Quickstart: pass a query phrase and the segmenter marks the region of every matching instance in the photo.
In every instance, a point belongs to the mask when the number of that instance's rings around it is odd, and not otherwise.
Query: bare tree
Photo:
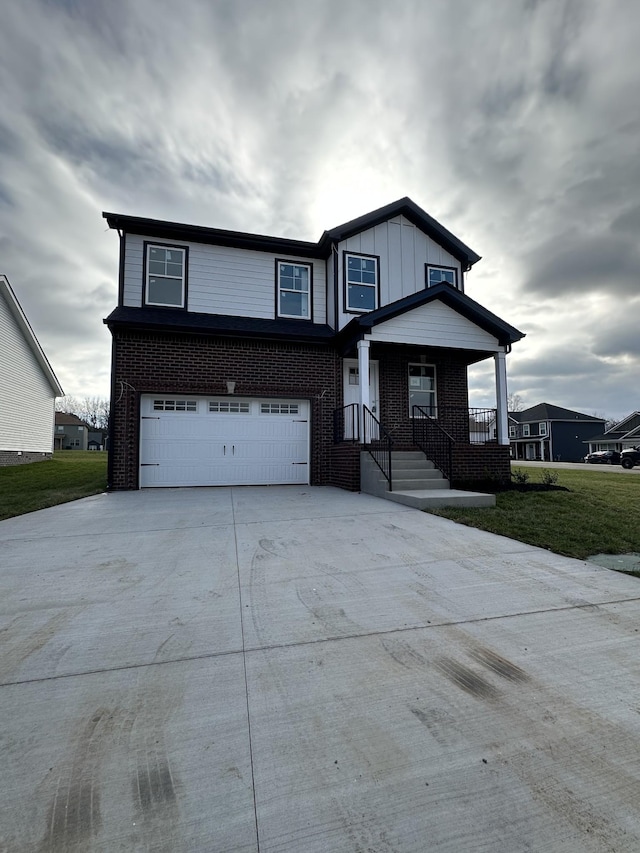
[[[513,393],[509,393],[507,396],[507,405],[508,411],[513,412],[518,412],[524,410],[524,402],[522,398],[519,394]]]
[[[56,411],[75,415],[85,422],[89,427],[98,430],[108,429],[110,405],[108,399],[96,396],[94,397],[85,397],[82,401],[71,395],[67,395],[56,400]]]

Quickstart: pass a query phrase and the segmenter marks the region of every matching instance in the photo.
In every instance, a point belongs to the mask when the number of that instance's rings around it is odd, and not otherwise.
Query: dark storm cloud
[[[637,295],[640,278],[640,256],[636,243],[607,233],[593,236],[583,235],[559,236],[549,243],[536,249],[535,256],[530,255],[527,262],[535,270],[526,283],[526,290],[560,298],[592,291],[606,292],[613,298]]]

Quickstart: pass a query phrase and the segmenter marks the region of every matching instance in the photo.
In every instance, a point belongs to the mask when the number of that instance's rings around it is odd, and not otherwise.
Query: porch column
[[[509,445],[508,424],[507,387],[506,362],[506,353],[502,351],[495,354],[494,359],[495,364],[497,415],[496,419],[497,423],[497,442],[501,445]]]
[[[366,443],[365,429],[364,406],[370,409],[369,376],[370,369],[369,365],[370,341],[360,340],[357,343],[359,382],[359,399],[360,421],[360,439],[361,443]]]

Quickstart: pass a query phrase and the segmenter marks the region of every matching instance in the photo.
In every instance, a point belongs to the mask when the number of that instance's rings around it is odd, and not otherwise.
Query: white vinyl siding
[[[315,258],[310,261],[292,256],[171,240],[172,246],[189,246],[187,282],[187,307],[190,312],[259,318],[274,318],[276,314],[276,273],[275,260],[313,264],[313,322],[326,323],[325,262]],[[143,241],[153,242],[152,238],[128,234],[126,240],[123,305],[141,308],[143,283]]]
[[[383,306],[425,289],[425,264],[444,267],[454,267],[457,271],[458,288],[462,289],[461,284],[462,278],[459,261],[403,216],[398,216],[349,238],[339,244],[339,283],[343,282],[343,251],[379,256],[379,305]],[[341,311],[339,317],[339,329],[347,324],[354,316],[344,312],[344,294],[341,284],[338,289]]]
[[[0,293],[0,450],[51,453],[53,448],[54,412],[54,393],[22,331],[2,293]]]
[[[457,349],[477,349],[482,351],[499,352],[502,348],[496,338],[441,302],[436,300],[416,308],[406,313],[374,326],[370,334],[366,335],[367,339],[374,341],[412,344],[422,346],[430,346],[451,347],[453,343]]]

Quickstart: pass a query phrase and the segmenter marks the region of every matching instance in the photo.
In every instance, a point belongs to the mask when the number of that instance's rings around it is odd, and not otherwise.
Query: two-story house
[[[359,490],[361,448],[372,450],[382,470],[390,467],[391,451],[421,448],[453,482],[510,477],[506,397],[506,355],[523,334],[464,294],[465,274],[480,257],[407,197],[323,233],[317,243],[107,213],[103,216],[120,237],[119,306],[105,319],[113,338],[110,487],[116,489],[161,486],[256,484],[329,484]],[[485,359],[494,359],[497,397],[496,439],[481,444],[470,440],[467,366]]]
[[[81,450],[85,451],[88,449],[89,427],[82,419],[73,414],[62,412],[55,412],[54,441],[54,446],[56,450]]]
[[[519,460],[561,461],[574,462],[582,461],[584,454],[584,443],[594,431],[605,427],[605,419],[546,403],[541,403],[522,411],[509,413],[509,432],[513,458]]]
[[[640,411],[635,411],[623,419],[602,432],[590,436],[586,443],[589,449],[589,453],[596,451],[619,451],[640,445]]]

